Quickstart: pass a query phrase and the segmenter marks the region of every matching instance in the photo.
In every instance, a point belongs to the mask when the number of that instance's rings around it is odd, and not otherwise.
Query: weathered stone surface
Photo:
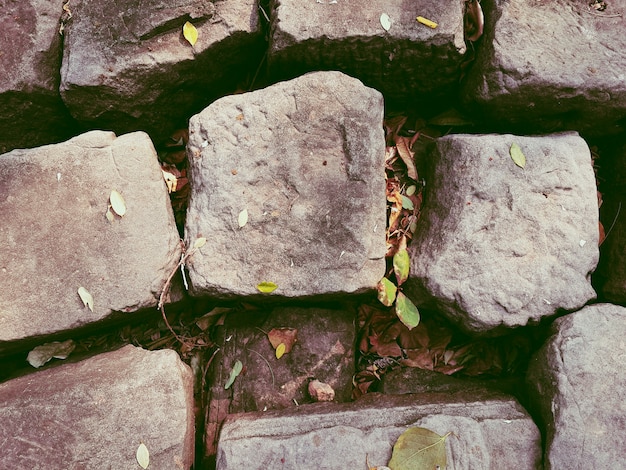
[[[247,71],[256,69],[263,55],[263,36],[260,28],[256,0],[235,0],[208,2],[151,0],[140,2],[102,2],[95,0],[82,0],[71,4],[73,18],[67,27],[61,75],[61,95],[75,117],[92,125],[114,130],[118,133],[145,129],[155,139],[166,139],[164,133],[178,127],[184,127],[189,116],[201,109],[226,90],[234,90],[236,84],[232,77],[243,77]],[[182,37],[182,26],[189,19],[198,29],[198,42],[193,47]]]
[[[546,469],[585,468],[623,468],[626,445],[624,439],[626,407],[626,375],[620,365],[626,356],[626,346],[624,339],[626,332],[626,308],[608,304],[599,304],[586,307],[578,312],[560,318],[554,322],[552,335],[532,360],[527,377],[529,387],[545,424],[546,447],[544,460]]]
[[[0,343],[70,329],[106,318],[115,311],[128,312],[155,305],[166,280],[179,258],[180,243],[166,189],[152,143],[146,134],[140,132],[117,137],[111,132],[92,131],[63,143],[26,150],[15,150],[0,157],[0,218],[4,221],[0,228],[0,318]],[[112,189],[120,192],[127,206],[126,214],[110,222],[105,218]],[[93,312],[84,306],[77,292],[82,285],[92,294],[94,301]]]
[[[437,2],[415,1],[390,2],[379,0],[358,3],[358,8],[351,2],[339,1],[334,4],[323,2],[304,2],[297,0],[273,0],[271,4],[271,30],[269,56],[270,68],[275,74],[292,77],[311,70],[340,70],[383,92],[387,100],[427,99],[436,100],[450,92],[459,81],[460,65],[467,49],[464,41],[462,2]],[[417,15],[435,20],[439,24],[435,30],[416,22]],[[380,16],[384,11],[390,18],[393,24],[388,32],[381,27]]]
[[[369,394],[355,403],[337,404],[319,403],[286,410],[233,415],[225,421],[220,438],[217,463],[218,470],[249,468],[315,469],[324,468],[365,468],[366,455],[370,466],[386,465],[390,458],[393,445],[401,433],[412,426],[425,427],[439,434],[454,433],[446,441],[448,468],[461,469],[499,469],[508,468],[536,470],[541,464],[541,439],[538,429],[526,412],[512,399],[501,395],[473,394],[427,394],[390,396]]]
[[[509,135],[452,135],[438,139],[431,155],[434,170],[426,188],[425,203],[415,239],[410,246],[411,274],[404,291],[419,305],[432,305],[469,331],[482,332],[526,324],[556,313],[558,309],[575,310],[596,296],[588,279],[598,260],[598,211],[594,176],[588,147],[580,137],[573,133],[539,137],[524,137]],[[525,169],[516,166],[509,154],[511,143],[518,143],[526,157]]]
[[[69,137],[71,118],[64,106],[58,91],[61,50],[61,37],[59,33],[59,18],[62,12],[60,3],[36,0],[15,1],[7,0],[0,3],[4,20],[0,25],[0,94],[0,154],[18,147],[32,147]]]
[[[556,130],[569,129],[601,135],[623,131],[626,125],[626,36],[622,34],[626,25],[626,0],[617,0],[609,3],[605,11],[597,12],[589,7],[588,2],[570,2],[566,0],[539,2],[532,0],[516,1],[486,0],[482,3],[487,19],[484,36],[478,50],[476,62],[469,73],[463,95],[473,111],[490,119],[501,127],[514,125],[532,132],[552,132]]]
[[[383,166],[385,144],[382,127],[383,103],[381,93],[365,87],[357,80],[337,72],[317,72],[252,93],[222,98],[191,119],[188,152],[192,189],[187,217],[185,238],[192,244],[197,237],[206,237],[209,242],[192,256],[188,264],[192,294],[224,297],[258,295],[257,284],[266,281],[277,283],[278,289],[271,295],[289,297],[365,292],[374,288],[385,270],[385,184]],[[239,214],[246,209],[248,222],[241,228]]]
[[[379,391],[386,394],[429,393],[450,393],[461,392],[470,393],[474,390],[482,391],[487,389],[504,393],[513,394],[523,388],[523,377],[487,380],[482,380],[449,376],[438,372],[412,367],[402,367],[386,372],[382,377]]]
[[[81,362],[45,370],[0,384],[0,440],[2,444],[0,467],[9,469],[31,469],[36,470],[94,468],[139,468],[135,459],[137,447],[143,442],[150,452],[150,469],[189,469],[193,462],[194,447],[193,376],[190,368],[181,361],[175,352],[166,350],[150,352],[129,345],[117,351],[103,354]]]
[[[308,394],[308,383],[314,378],[329,385],[335,391],[334,402],[345,402],[351,399],[352,379],[354,372],[355,312],[314,308],[277,308],[265,312],[250,312],[246,314],[228,315],[223,329],[218,333],[219,341],[223,345],[219,361],[215,361],[211,376],[210,402],[206,422],[207,455],[215,454],[216,437],[226,413],[236,413],[272,409],[293,408],[298,404],[311,403],[315,400]],[[297,340],[292,350],[278,359],[266,335],[274,328],[297,328]],[[228,391],[223,388],[237,359],[241,362],[246,372],[238,377]]]

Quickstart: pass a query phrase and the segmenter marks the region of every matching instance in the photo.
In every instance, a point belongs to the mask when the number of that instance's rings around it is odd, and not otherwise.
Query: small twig
[[[216,355],[220,350],[220,348],[217,348],[213,353],[205,366],[203,373],[201,386],[202,384],[202,389],[204,389],[205,385],[205,381],[207,372],[213,360]]]
[[[167,327],[177,340],[183,344],[187,344],[189,339],[178,335],[173,329],[168,321],[164,307],[165,297],[169,291],[172,280],[179,268],[184,269],[185,264],[191,255],[195,254],[196,248],[186,252],[184,244],[181,239],[181,245],[182,251],[180,260],[170,274],[167,279],[162,289],[157,307],[161,312],[165,323]]]
[[[261,5],[259,5],[258,7],[269,24],[270,20],[267,14]]]
[[[608,231],[605,234],[604,240],[601,242],[604,243],[608,237],[608,236],[612,230],[616,222],[621,210],[622,203],[620,200],[618,207],[618,209],[612,224]]]
[[[270,371],[272,378],[272,386],[275,386],[275,380],[273,371],[270,364],[269,363],[265,357],[256,351],[255,351],[248,348],[245,349],[256,354],[264,360],[267,365]]]

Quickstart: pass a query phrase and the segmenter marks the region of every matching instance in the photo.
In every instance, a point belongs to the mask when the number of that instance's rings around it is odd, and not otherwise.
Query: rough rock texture
[[[467,378],[459,378],[428,370],[415,367],[403,367],[394,369],[382,375],[380,385],[378,389],[381,393],[390,394],[425,393],[453,393],[463,391],[468,394],[474,390],[482,391],[487,389],[515,395],[522,387],[523,378],[512,378],[488,380],[482,380]]]
[[[469,331],[480,332],[526,324],[556,313],[558,309],[575,310],[596,296],[588,278],[598,262],[598,213],[595,183],[589,150],[585,142],[574,133],[539,137],[522,137],[510,135],[452,135],[438,139],[430,157],[434,166],[433,175],[428,179],[422,216],[415,238],[409,248],[411,259],[411,274],[405,290],[418,305],[431,304]],[[525,168],[517,167],[508,153],[513,142],[520,146],[526,158]]]
[[[237,315],[229,314],[224,327],[217,336],[223,347],[211,373],[211,385],[206,430],[207,455],[215,455],[217,433],[227,413],[234,413],[287,408],[314,401],[307,392],[309,382],[314,378],[331,386],[335,393],[335,402],[345,402],[351,400],[352,378],[354,373],[355,313],[350,311],[309,308],[277,308],[266,312],[256,311]],[[292,350],[278,359],[266,335],[274,328],[296,328],[297,340]],[[238,377],[228,390],[223,389],[236,360],[241,361],[246,372]]]
[[[170,130],[185,126],[188,118],[226,90],[234,91],[236,83],[244,78],[246,71],[255,71],[263,55],[263,38],[258,19],[257,3],[253,0],[233,0],[192,2],[188,0],[148,0],[140,2],[102,2],[95,0],[82,0],[71,4],[73,18],[66,28],[66,36],[61,74],[61,94],[68,107],[76,118],[96,126],[114,130],[118,133],[145,129],[155,139],[166,139]],[[182,25],[190,20],[198,29],[198,41],[193,47],[182,37]]]
[[[514,125],[532,132],[551,132],[555,130],[570,129],[601,135],[623,131],[626,127],[626,36],[622,34],[626,26],[626,0],[609,1],[605,11],[599,12],[591,9],[588,2],[572,2],[565,0],[538,2],[534,0],[511,1],[497,0],[485,0],[482,4],[487,19],[484,36],[478,49],[477,59],[468,76],[463,95],[474,112],[490,119],[501,127]]]
[[[37,0],[14,1],[8,0],[0,3],[4,19],[0,25],[0,108],[0,154],[18,147],[32,147],[61,140],[69,136],[69,129],[73,123],[61,100],[58,89],[60,79],[59,74],[61,59],[61,37],[59,33],[59,18],[62,12],[60,3]]]
[[[129,312],[156,304],[160,291],[179,258],[179,240],[167,192],[153,146],[147,135],[139,132],[117,137],[111,132],[92,131],[62,143],[29,150],[15,150],[0,157],[0,217],[4,222],[0,227],[0,305],[0,349],[3,342],[70,329],[106,318],[114,311]],[[110,222],[105,216],[112,189],[120,192],[127,206],[126,214]],[[84,306],[77,292],[81,286],[93,295],[93,312]]]
[[[222,98],[191,119],[188,149],[192,189],[187,216],[185,239],[191,244],[199,237],[206,237],[209,242],[192,256],[188,264],[192,294],[224,297],[259,295],[256,286],[262,282],[274,282],[279,287],[272,295],[291,297],[361,292],[373,289],[385,271],[385,184],[383,166],[385,147],[382,125],[383,103],[381,93],[365,87],[357,80],[337,72],[317,72],[252,93]],[[240,227],[244,209],[248,213],[246,225]]]
[[[546,446],[544,460],[546,469],[585,468],[623,468],[626,445],[624,440],[626,405],[626,374],[620,365],[626,357],[626,346],[624,339],[626,332],[626,308],[608,304],[597,304],[556,320],[552,327],[553,334],[531,361],[527,377],[529,387],[545,425]]]
[[[166,350],[150,352],[129,345],[117,351],[106,353],[78,363],[60,366],[0,384],[0,440],[2,444],[0,467],[8,469],[58,470],[90,468],[139,468],[135,459],[137,447],[143,442],[150,452],[150,469],[189,469],[194,460],[193,376],[190,368],[181,361],[175,352]]]
[[[271,30],[269,56],[270,68],[275,74],[292,77],[311,70],[339,70],[362,80],[365,84],[381,91],[387,100],[427,99],[432,100],[440,99],[458,83],[460,68],[466,49],[463,37],[463,17],[462,2],[437,2],[415,1],[390,2],[382,0],[359,2],[357,10],[351,1],[339,1],[335,3],[293,0],[273,0],[271,4]],[[415,22],[418,15],[435,20],[438,24],[436,30]],[[393,22],[388,32],[383,29],[379,18],[385,12]]]
[[[217,469],[268,468],[303,469],[335,468],[348,469],[365,468],[366,455],[370,466],[386,465],[390,458],[393,445],[401,433],[411,426],[425,427],[441,435],[451,431],[453,435],[446,440],[448,468],[461,469],[538,469],[541,464],[541,438],[538,429],[526,412],[512,399],[501,395],[473,394],[432,394],[389,396],[370,394],[357,402],[344,404],[313,404],[279,412],[275,411],[233,415],[223,425],[218,452]]]

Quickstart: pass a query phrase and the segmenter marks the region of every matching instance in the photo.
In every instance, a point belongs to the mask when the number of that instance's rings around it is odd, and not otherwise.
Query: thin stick
[[[613,222],[611,226],[607,232],[606,233],[604,239],[602,243],[604,243],[608,237],[608,236],[612,230],[616,222],[621,210],[622,202],[620,201],[618,206],[618,210],[615,217]]]
[[[246,348],[247,350],[252,352],[256,354],[264,360],[267,365],[270,371],[272,378],[272,386],[275,386],[275,380],[274,376],[273,371],[269,363],[266,358],[256,351]]]

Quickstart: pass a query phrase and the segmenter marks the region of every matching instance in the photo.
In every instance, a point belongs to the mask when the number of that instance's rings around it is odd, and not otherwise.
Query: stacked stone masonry
[[[626,181],[626,87],[625,0],[608,3],[483,0],[484,34],[477,41],[464,40],[475,2],[367,2],[357,8],[346,0],[235,0],[123,3],[80,0],[57,4],[30,0],[3,4],[7,20],[0,27],[0,218],[0,357],[87,328],[96,331],[154,308],[185,247],[204,237],[208,241],[187,260],[189,295],[200,299],[261,304],[261,316],[229,319],[220,331],[220,353],[210,372],[210,400],[202,410],[194,409],[194,373],[171,351],[147,351],[131,346],[73,363],[59,364],[0,384],[0,468],[136,468],[140,443],[149,448],[151,468],[210,468],[270,468],[354,468],[387,464],[396,438],[410,426],[423,426],[441,434],[454,432],[447,445],[448,468],[621,468],[623,454],[624,375],[618,368],[623,351],[626,281],[623,186]],[[373,293],[385,270],[384,112],[394,108],[427,109],[431,116],[454,105],[474,121],[473,134],[454,134],[435,140],[428,150],[429,170],[420,225],[410,249],[412,265],[405,291],[419,307],[436,310],[468,333],[495,335],[529,325],[551,323],[551,334],[532,360],[526,377],[527,411],[513,394],[490,390],[484,384],[399,374],[382,385],[384,393],[349,401],[356,343],[355,311],[344,304]],[[175,129],[188,126],[191,195],[183,242],[179,236],[155,149]],[[280,361],[261,332],[297,324],[301,336],[291,352]],[[614,156],[601,162],[606,240],[599,250],[596,146],[610,141]],[[311,404],[306,385],[316,378],[334,389],[334,402]],[[245,361],[244,374],[226,391],[223,385],[235,361]],[[515,166],[508,152],[514,142],[525,151],[526,167]],[[181,34],[187,20],[195,25],[199,38],[193,46]],[[112,190],[122,195],[127,213],[111,212]],[[255,286],[267,280],[280,286],[270,296],[261,296]],[[92,310],[77,293],[81,286],[93,296]],[[438,22],[436,29],[417,22],[417,15]],[[384,29],[381,14],[390,17],[390,27]]]

